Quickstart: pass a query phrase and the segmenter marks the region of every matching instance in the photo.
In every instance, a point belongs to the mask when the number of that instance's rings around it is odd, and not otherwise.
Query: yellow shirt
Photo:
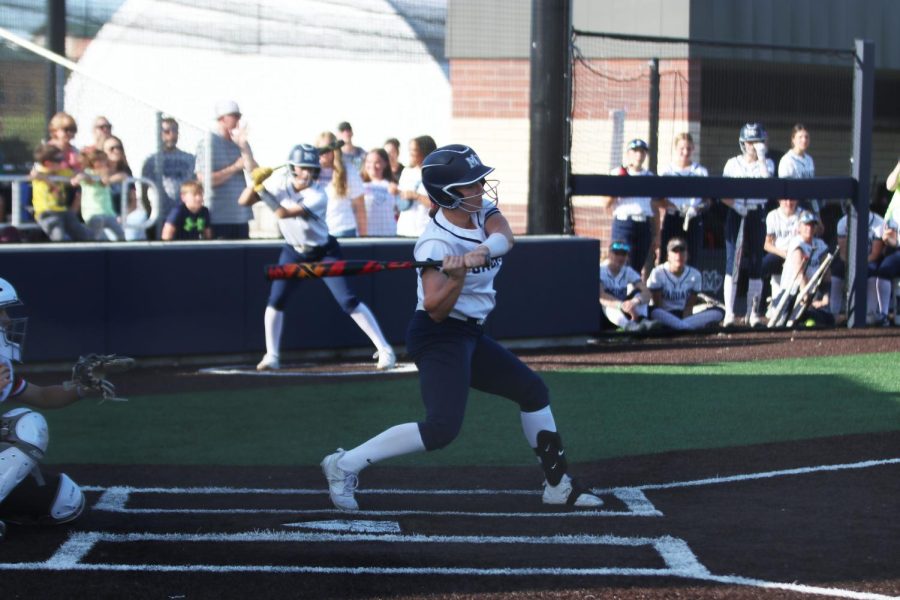
[[[36,219],[40,217],[44,212],[62,212],[67,210],[66,196],[67,184],[60,181],[49,181],[34,179],[32,183],[32,203]],[[35,171],[40,174],[70,177],[74,174],[74,170],[67,168],[51,171],[42,166],[36,166]]]

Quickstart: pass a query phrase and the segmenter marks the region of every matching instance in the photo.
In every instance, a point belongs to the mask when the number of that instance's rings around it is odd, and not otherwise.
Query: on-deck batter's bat
[[[265,275],[267,280],[295,279],[314,279],[326,277],[347,276],[375,273],[387,270],[400,270],[442,265],[440,261],[387,261],[365,260],[338,260],[337,261],[290,263],[269,265],[265,266]]]
[[[783,288],[772,315],[768,324],[769,328],[784,326],[797,298],[809,257],[804,256],[792,281],[788,286]]]
[[[737,292],[743,251],[744,233],[746,216],[741,216],[741,220],[739,226],[737,236],[735,242],[735,251],[732,272],[732,279],[735,292]]]
[[[786,323],[786,327],[792,327],[805,313],[809,306],[812,302],[824,278],[824,274],[830,266],[834,258],[834,253],[828,253],[805,287],[800,293],[789,318]]]

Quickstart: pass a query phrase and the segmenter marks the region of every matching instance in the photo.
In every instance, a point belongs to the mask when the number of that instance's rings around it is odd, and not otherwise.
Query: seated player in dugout
[[[86,502],[81,489],[69,476],[41,468],[40,463],[48,447],[49,437],[47,421],[36,409],[42,410],[63,408],[80,400],[91,390],[78,385],[40,386],[30,383],[17,373],[14,363],[21,363],[28,318],[14,315],[23,305],[15,289],[7,280],[0,278],[0,405],[16,403],[21,406],[4,411],[0,417],[0,541],[6,536],[6,523],[25,525],[56,525],[71,522],[82,514]],[[114,387],[106,381],[98,381],[107,387],[104,392],[114,393]]]
[[[791,289],[798,280],[801,291],[805,287],[816,272],[829,251],[826,243],[815,235],[819,225],[818,217],[813,212],[803,212],[800,217],[799,232],[789,243],[781,276],[781,291],[771,302],[767,316],[771,319],[782,295],[790,293]],[[816,295],[805,311],[802,325],[810,326],[819,325],[833,326],[836,322],[830,310],[829,292],[830,288],[830,273],[826,272]]]
[[[600,322],[600,330],[619,328],[629,332],[652,330],[657,323],[647,318],[647,311],[650,300],[650,293],[637,271],[627,263],[631,245],[621,239],[611,243],[607,260],[601,263],[599,270],[600,286],[599,302],[601,307]]]
[[[698,304],[697,301],[702,290],[702,275],[697,269],[687,264],[688,256],[686,241],[682,238],[676,237],[667,242],[667,261],[654,268],[649,277],[647,286],[652,296],[651,318],[666,328],[682,331],[697,330],[721,322],[725,316],[724,308],[717,305]]]

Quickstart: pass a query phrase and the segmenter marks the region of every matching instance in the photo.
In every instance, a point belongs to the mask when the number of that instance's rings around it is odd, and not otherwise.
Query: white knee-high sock
[[[602,309],[608,320],[618,327],[624,327],[631,321],[622,311],[617,308],[613,308],[605,306]]]
[[[838,277],[831,277],[831,286],[829,298],[830,300],[830,310],[832,314],[836,316],[840,314],[843,306],[843,279]]]
[[[765,300],[761,297],[763,286],[762,279],[748,279],[747,301],[747,315],[751,313],[753,305],[753,301],[755,297],[759,296],[759,309],[761,313],[763,308],[764,310]]]
[[[360,328],[369,338],[378,350],[390,347],[383,335],[376,319],[368,307],[364,303],[360,303],[351,313],[350,315]]]
[[[266,354],[273,358],[279,358],[280,354],[280,342],[283,328],[284,312],[267,305],[264,315],[265,340],[266,346]]]
[[[537,436],[539,432],[543,430],[553,432],[557,431],[554,418],[549,405],[540,410],[532,412],[520,412],[521,423],[524,435],[530,447],[533,449],[537,447]]]
[[[891,286],[892,282],[888,279],[877,278],[877,287],[878,307],[879,311],[882,315],[886,315],[890,312],[891,304]],[[873,310],[875,305],[872,305]]]
[[[734,306],[736,295],[736,290],[734,284],[733,276],[726,274],[724,278],[724,301],[726,313],[728,315],[734,315]]]
[[[338,462],[338,466],[345,471],[357,473],[366,467],[382,460],[411,453],[425,451],[425,447],[417,423],[405,423],[388,429],[360,445],[346,452]]]

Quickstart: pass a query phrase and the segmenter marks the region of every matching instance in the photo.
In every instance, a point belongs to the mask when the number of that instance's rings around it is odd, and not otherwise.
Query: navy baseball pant
[[[330,237],[327,245],[304,253],[297,252],[293,246],[285,245],[282,249],[279,259],[279,264],[295,262],[314,262],[326,260],[338,260],[342,258],[342,254],[340,246],[334,238]],[[361,303],[350,289],[345,277],[326,277],[321,280],[327,287],[344,312],[349,314]],[[280,311],[284,309],[289,298],[301,280],[275,280],[271,286],[268,305]]]

